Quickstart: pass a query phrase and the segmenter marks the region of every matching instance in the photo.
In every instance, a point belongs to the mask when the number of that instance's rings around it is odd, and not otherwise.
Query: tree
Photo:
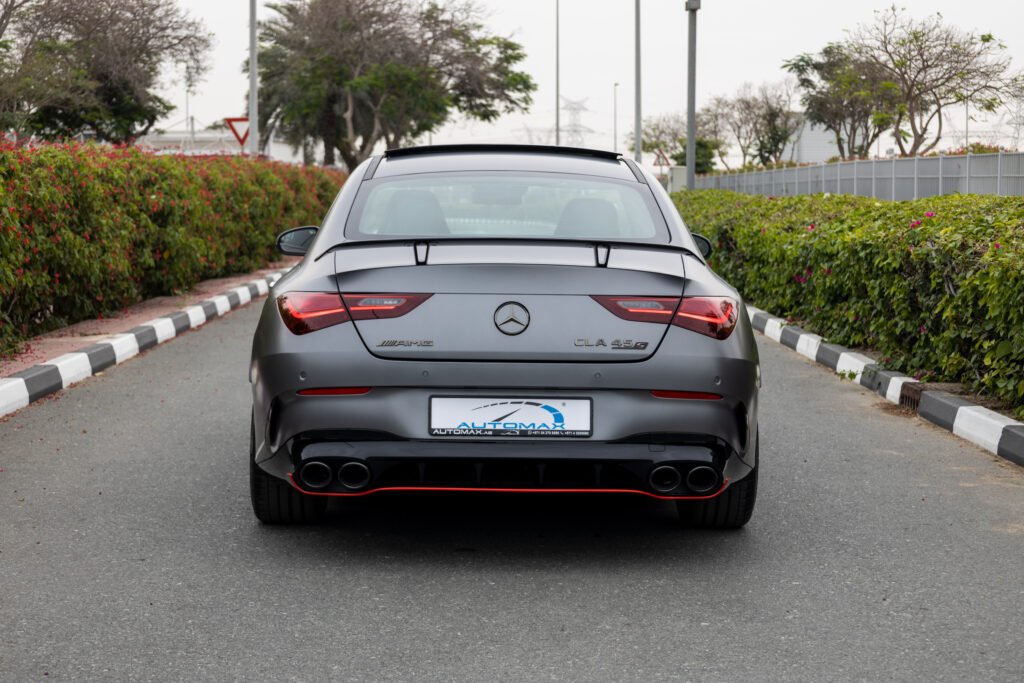
[[[896,141],[903,156],[921,155],[931,151],[941,140],[944,107],[966,102],[984,111],[996,111],[1015,79],[1008,75],[1010,60],[1004,53],[1005,47],[989,34],[976,35],[943,24],[941,15],[937,14],[919,21],[913,19],[902,10],[894,6],[876,14],[874,23],[860,26],[851,34],[848,46],[853,58],[877,68],[886,79],[896,84],[900,93],[900,101],[895,117]]]
[[[49,22],[40,21],[45,4],[39,0],[0,0],[0,133],[12,134],[15,140],[28,139],[32,115],[41,108],[63,99],[87,100],[94,84],[77,68],[69,46],[49,38],[47,31]]]
[[[726,170],[730,169],[726,156],[730,146],[727,141],[730,134],[729,129],[730,118],[733,114],[733,107],[728,98],[721,96],[715,96],[710,100],[709,104],[697,112],[697,127],[699,134],[698,141],[702,138],[715,142],[714,151],[718,159]]]
[[[761,86],[754,106],[755,118],[754,130],[755,134],[754,150],[761,165],[778,164],[782,162],[786,147],[792,143],[803,125],[803,116],[798,112],[793,111],[792,102],[794,95],[793,87],[790,83],[785,82],[778,84]]]
[[[185,65],[193,76],[202,74],[211,39],[199,22],[190,19],[172,0],[95,0],[87,4],[73,0],[0,0],[0,125],[17,133],[30,132],[45,138],[62,138],[84,133],[105,141],[126,142],[148,130],[173,107],[155,93],[162,68],[169,62]]]
[[[200,22],[192,19],[171,0],[94,0],[87,4],[72,0],[49,0],[39,3],[37,21],[48,21],[48,40],[66,46],[76,66],[93,84],[88,98],[65,98],[42,107],[32,116],[32,129],[43,137],[56,138],[85,133],[103,141],[127,142],[148,132],[157,121],[174,108],[156,94],[162,68],[169,63],[185,66],[193,80],[205,71],[205,58],[212,40]]]
[[[685,117],[680,114],[666,114],[645,118],[642,123],[641,134],[641,150],[650,154],[661,150],[668,156],[672,156],[678,153],[681,148],[685,152],[685,139],[687,131],[687,123]],[[627,148],[632,148],[634,144],[632,131],[627,134]]]
[[[804,53],[784,63],[784,68],[795,75],[803,92],[801,102],[807,119],[834,133],[839,155],[842,160],[867,156],[873,143],[894,124],[900,101],[899,88],[877,64],[857,59],[848,45],[840,43],[828,44],[818,55]]]
[[[715,158],[723,143],[721,141],[698,136],[695,147],[695,173],[700,174],[708,173],[714,170]],[[670,155],[675,165],[686,166],[686,151],[687,137],[679,140],[682,150]]]
[[[732,114],[726,120],[726,125],[736,144],[741,156],[741,166],[746,167],[749,160],[757,154],[755,149],[761,117],[761,108],[760,103],[753,91],[753,87],[748,83],[744,83],[730,102],[732,109]]]
[[[350,170],[371,155],[380,141],[390,149],[438,128],[456,112],[478,120],[491,121],[505,113],[527,110],[535,85],[529,75],[514,68],[525,56],[520,45],[510,39],[485,33],[474,4],[417,4],[410,0],[287,0],[271,7],[277,15],[262,26],[259,62],[261,77],[261,109],[268,114],[259,135],[264,142],[277,131],[294,146],[308,149],[311,140],[324,143],[324,164],[334,164],[335,151]]]

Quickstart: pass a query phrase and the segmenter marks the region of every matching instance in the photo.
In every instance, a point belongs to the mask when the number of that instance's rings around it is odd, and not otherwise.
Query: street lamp
[[[250,48],[249,71],[249,105],[248,109],[249,127],[248,133],[249,137],[248,144],[250,155],[254,158],[258,156],[259,148],[258,101],[257,43],[257,29],[256,0],[250,0]]]
[[[641,105],[641,39],[640,16],[640,0],[635,0],[635,116],[634,127],[635,149],[635,161],[639,164],[642,160]]]
[[[696,47],[697,13],[701,6],[701,0],[686,0],[685,8],[689,15],[688,56],[687,111],[686,183],[688,191],[695,189],[696,143],[696,122],[695,107]]]
[[[556,0],[556,20],[555,24],[556,32],[556,62],[555,66],[556,88],[555,132],[555,142],[556,146],[560,145],[560,47],[560,0]]]
[[[617,130],[617,92],[620,84],[616,81],[613,86],[613,151],[617,152],[618,143]]]

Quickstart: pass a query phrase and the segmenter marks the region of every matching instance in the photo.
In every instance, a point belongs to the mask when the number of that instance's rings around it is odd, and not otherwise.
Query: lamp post
[[[695,85],[696,71],[696,47],[697,13],[701,5],[701,0],[686,0],[685,7],[688,13],[689,28],[688,43],[687,124],[686,173],[686,181],[687,189],[692,191],[695,187],[696,143]]]
[[[618,152],[617,122],[617,94],[619,83],[615,82],[613,85],[613,152]]]
[[[642,162],[641,99],[641,39],[640,16],[640,0],[635,0],[635,114],[634,129],[635,149],[634,153],[636,163]]]
[[[259,152],[258,95],[257,48],[257,29],[256,0],[250,0],[250,35],[249,82],[249,99],[248,116],[249,120],[248,145],[250,155],[255,158]]]
[[[556,146],[560,145],[560,0],[556,0],[556,20],[555,24],[556,32],[556,65],[555,63],[556,93],[555,128],[555,142]]]

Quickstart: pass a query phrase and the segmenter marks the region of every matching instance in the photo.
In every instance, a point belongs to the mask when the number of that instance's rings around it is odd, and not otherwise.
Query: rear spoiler
[[[334,251],[337,270],[343,272],[380,267],[413,266],[435,263],[431,250],[437,249],[436,264],[471,263],[522,263],[556,265],[568,265],[656,272],[678,277],[685,277],[683,257],[686,253],[701,258],[689,250],[681,246],[622,241],[598,241],[563,239],[536,239],[457,238],[429,240],[389,239],[345,242],[332,247],[319,257]],[[502,258],[495,259],[495,254],[484,255],[469,248],[469,253],[461,249],[483,246],[496,246],[500,244],[527,248],[507,261]],[[355,255],[360,249],[377,250],[376,255]]]

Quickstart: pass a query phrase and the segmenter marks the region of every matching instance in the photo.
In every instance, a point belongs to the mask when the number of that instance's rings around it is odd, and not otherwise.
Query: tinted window
[[[369,181],[361,188],[347,226],[346,235],[349,239],[373,239],[409,237],[453,238],[468,237],[592,239],[668,242],[668,230],[647,186],[639,183],[589,176],[514,173],[428,174],[382,178]]]

